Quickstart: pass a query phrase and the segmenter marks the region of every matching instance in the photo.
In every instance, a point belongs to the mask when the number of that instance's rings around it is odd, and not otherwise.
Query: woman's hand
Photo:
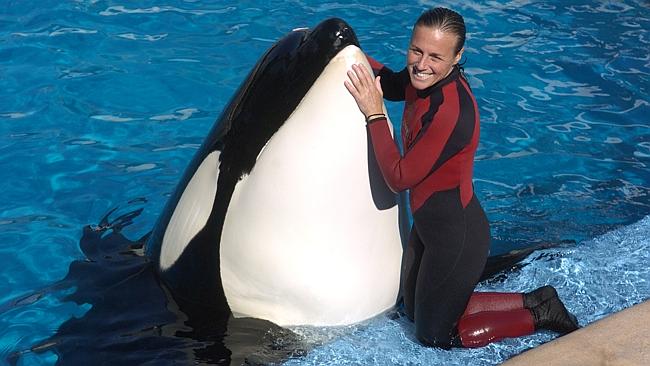
[[[359,64],[354,64],[347,74],[349,79],[344,82],[345,86],[352,95],[362,113],[367,117],[373,114],[383,114],[383,92],[381,88],[379,75],[373,79],[367,68]]]

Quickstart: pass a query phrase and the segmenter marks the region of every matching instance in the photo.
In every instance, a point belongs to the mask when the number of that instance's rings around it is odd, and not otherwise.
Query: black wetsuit
[[[368,127],[376,157],[385,180],[394,192],[410,189],[411,205],[414,222],[402,264],[402,292],[407,316],[416,322],[416,337],[425,345],[449,348],[457,341],[457,324],[465,310],[483,270],[488,256],[490,237],[489,225],[482,207],[473,193],[472,174],[474,155],[478,145],[479,129],[479,116],[476,102],[468,85],[458,67],[454,67],[448,76],[425,90],[416,90],[411,86],[407,70],[396,73],[370,58],[375,74],[380,75],[385,99],[405,102],[402,127],[403,156],[393,141],[386,119],[374,120]]]

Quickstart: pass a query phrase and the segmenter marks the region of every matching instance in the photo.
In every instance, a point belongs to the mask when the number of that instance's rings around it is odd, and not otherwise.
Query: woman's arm
[[[438,110],[429,126],[437,126],[433,128],[427,128],[415,144],[402,157],[391,135],[386,118],[373,118],[368,124],[368,128],[372,141],[374,152],[385,180],[391,189],[396,192],[411,188],[416,185],[429,175],[441,156],[458,122],[460,115],[460,109],[458,91],[454,84],[443,88],[443,97],[445,101]],[[367,117],[376,114],[381,114],[382,101],[380,77],[374,79],[366,68],[360,65],[353,65],[353,69],[347,73],[351,79],[344,83],[355,99],[360,109]]]
[[[379,166],[386,183],[395,193],[412,188],[426,178],[438,164],[442,154],[450,141],[451,136],[457,124],[459,116],[458,99],[456,88],[445,88],[445,96],[448,101],[442,105],[434,117],[431,123],[436,128],[427,128],[415,144],[402,157],[391,135],[387,119],[380,119],[370,122],[367,127],[371,137],[374,152]]]

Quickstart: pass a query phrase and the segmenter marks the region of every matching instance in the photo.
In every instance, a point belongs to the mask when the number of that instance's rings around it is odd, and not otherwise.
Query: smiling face
[[[456,53],[456,46],[459,38],[453,33],[441,31],[439,28],[433,28],[425,26],[416,26],[413,32],[407,55],[407,66],[411,82],[414,88],[420,90],[425,89],[435,84],[450,74],[454,65],[458,63],[465,48]]]

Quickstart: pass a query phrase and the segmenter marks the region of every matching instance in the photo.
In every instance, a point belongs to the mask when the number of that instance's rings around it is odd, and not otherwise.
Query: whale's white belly
[[[356,46],[348,46],[331,61],[291,116],[269,141],[258,157],[255,168],[236,185],[226,216],[221,237],[220,262],[222,282],[229,305],[236,316],[248,316],[270,320],[280,325],[340,325],[358,322],[379,314],[393,306],[398,292],[401,255],[402,251],[398,229],[397,207],[379,211],[373,203],[368,175],[368,152],[365,122],[354,100],[344,87],[346,72],[352,63],[362,63],[370,68],[363,53]]]

